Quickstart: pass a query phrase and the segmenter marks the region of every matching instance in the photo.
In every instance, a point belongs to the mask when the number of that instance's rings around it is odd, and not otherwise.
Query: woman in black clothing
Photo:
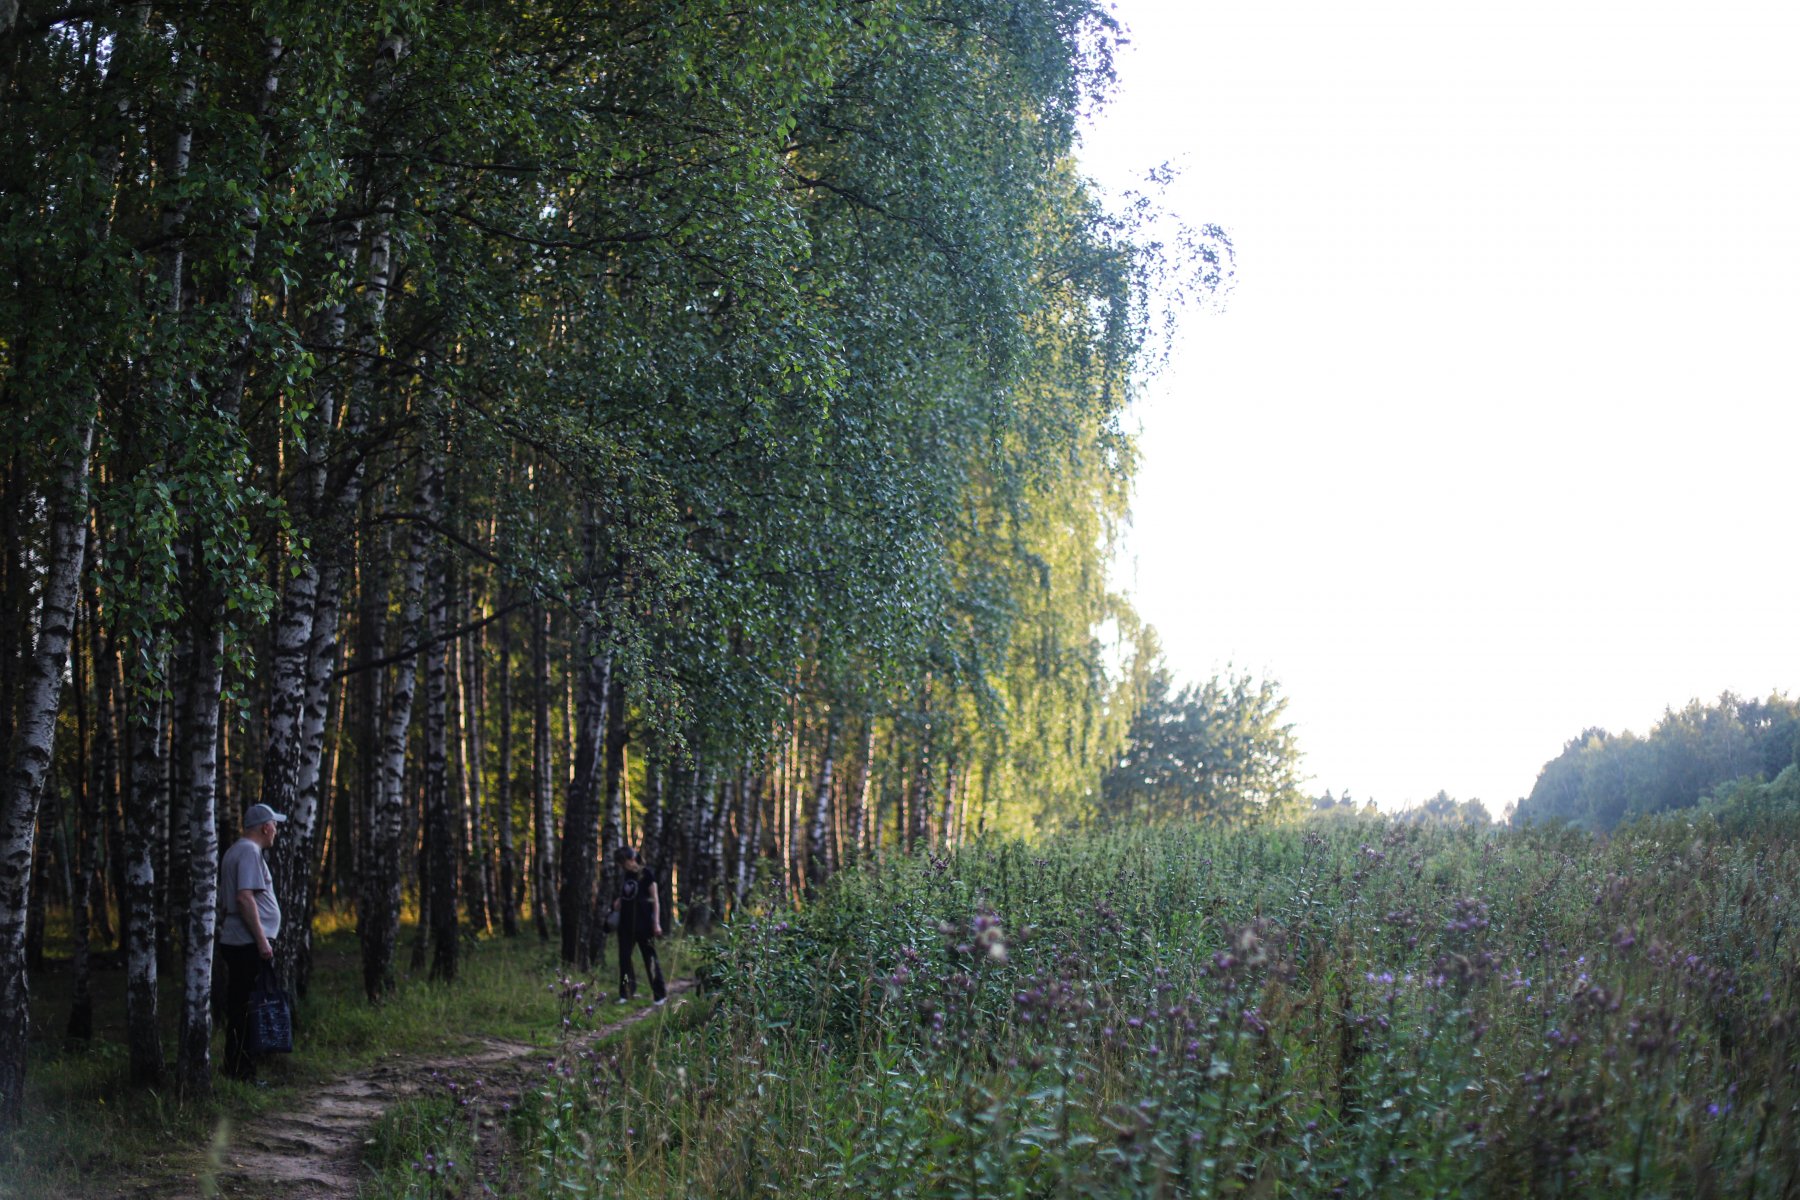
[[[632,959],[634,949],[641,952],[650,981],[655,1004],[662,1005],[668,996],[653,940],[662,934],[656,876],[653,871],[643,864],[634,850],[622,845],[615,853],[615,859],[621,869],[619,894],[612,906],[619,915],[618,926],[621,1002],[631,999],[637,988]]]

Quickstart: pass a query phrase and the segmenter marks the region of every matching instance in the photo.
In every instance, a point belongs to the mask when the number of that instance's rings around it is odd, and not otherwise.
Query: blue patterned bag
[[[249,1002],[249,1049],[252,1054],[291,1053],[293,1048],[291,1006],[288,995],[281,987],[272,967],[265,964],[263,972],[252,989]]]

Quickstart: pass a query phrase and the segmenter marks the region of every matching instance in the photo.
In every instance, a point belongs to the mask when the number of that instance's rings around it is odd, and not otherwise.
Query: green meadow
[[[1635,824],[1606,841],[1561,828],[1473,832],[1356,819],[1227,832],[1185,827],[1075,836],[1037,846],[1004,841],[847,872],[805,910],[736,921],[707,948],[705,1002],[638,1038],[565,1058],[510,1117],[504,1182],[508,1195],[650,1197],[805,1195],[942,1197],[1458,1196],[1781,1197],[1800,1189],[1800,997],[1790,928],[1800,916],[1800,821],[1791,807],[1731,809]],[[408,1162],[382,1177],[385,1195],[477,1195],[477,1176],[434,1177]]]

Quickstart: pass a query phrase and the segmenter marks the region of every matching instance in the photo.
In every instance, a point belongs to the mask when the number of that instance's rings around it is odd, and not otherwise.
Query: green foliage
[[[1237,821],[1290,811],[1302,802],[1298,786],[1299,753],[1291,724],[1280,723],[1287,702],[1273,681],[1254,682],[1248,675],[1214,678],[1171,694],[1172,682],[1166,669],[1157,665],[1147,682],[1143,702],[1133,719],[1127,748],[1106,776],[1103,789],[1104,811],[1111,817],[1155,821],[1190,819]]]
[[[1530,794],[1517,806],[1514,821],[1564,820],[1595,831],[1605,831],[1632,817],[1691,808],[1721,787],[1743,778],[1762,780],[1774,778],[1800,755],[1800,704],[1776,692],[1765,700],[1745,700],[1727,692],[1712,706],[1693,700],[1680,711],[1668,710],[1646,736],[1590,729],[1568,743],[1561,754],[1544,766]]]
[[[432,445],[452,464],[443,529],[507,529],[482,549],[501,583],[568,606],[591,642],[611,648],[644,723],[664,741],[712,754],[757,754],[800,688],[825,703],[893,717],[983,771],[997,823],[1021,829],[1090,808],[1130,702],[1105,671],[1101,629],[1136,624],[1104,578],[1133,456],[1118,422],[1141,357],[1150,283],[1171,250],[1143,240],[1141,211],[1105,212],[1071,166],[1076,115],[1109,88],[1115,23],[1100,5],[1039,0],[1005,9],[953,0],[775,6],[747,13],[698,0],[584,9],[338,3],[259,3],[240,13],[168,5],[85,14],[9,40],[0,247],[18,282],[0,295],[0,369],[10,446],[54,442],[88,409],[100,413],[97,487],[108,623],[130,646],[139,690],[160,690],[179,629],[222,598],[234,686],[262,668],[251,641],[304,559],[345,545],[351,515],[334,506],[354,477],[401,511],[414,457]]]
[[[710,970],[720,1008],[698,1028],[671,1029],[545,1087],[513,1158],[520,1195],[686,1196],[690,1195],[1143,1196],[1199,1194],[1457,1196],[1780,1194],[1800,1173],[1792,1063],[1800,1013],[1795,953],[1777,934],[1800,914],[1800,825],[1782,818],[1743,840],[1721,827],[1634,826],[1602,845],[1558,828],[1488,834],[1375,820],[1230,832],[1178,826],[1026,844],[990,841],[943,859],[899,860],[834,880],[823,902],[794,917],[738,922],[724,934]]]

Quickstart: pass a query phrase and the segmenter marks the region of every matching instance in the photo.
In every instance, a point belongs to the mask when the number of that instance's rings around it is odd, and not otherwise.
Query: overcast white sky
[[[1185,220],[1224,225],[1237,244],[1237,285],[1224,311],[1190,316],[1171,363],[1139,405],[1143,451],[1127,580],[1179,676],[1197,680],[1229,664],[1280,680],[1316,785],[1397,807],[1445,789],[1498,810],[1529,791],[1541,765],[1587,725],[1646,731],[1666,706],[1719,692],[1800,691],[1800,5],[1763,3],[1391,2],[1120,0],[1133,40],[1120,58],[1121,94],[1085,137],[1086,170],[1113,188],[1166,159],[1184,172],[1165,200]]]

